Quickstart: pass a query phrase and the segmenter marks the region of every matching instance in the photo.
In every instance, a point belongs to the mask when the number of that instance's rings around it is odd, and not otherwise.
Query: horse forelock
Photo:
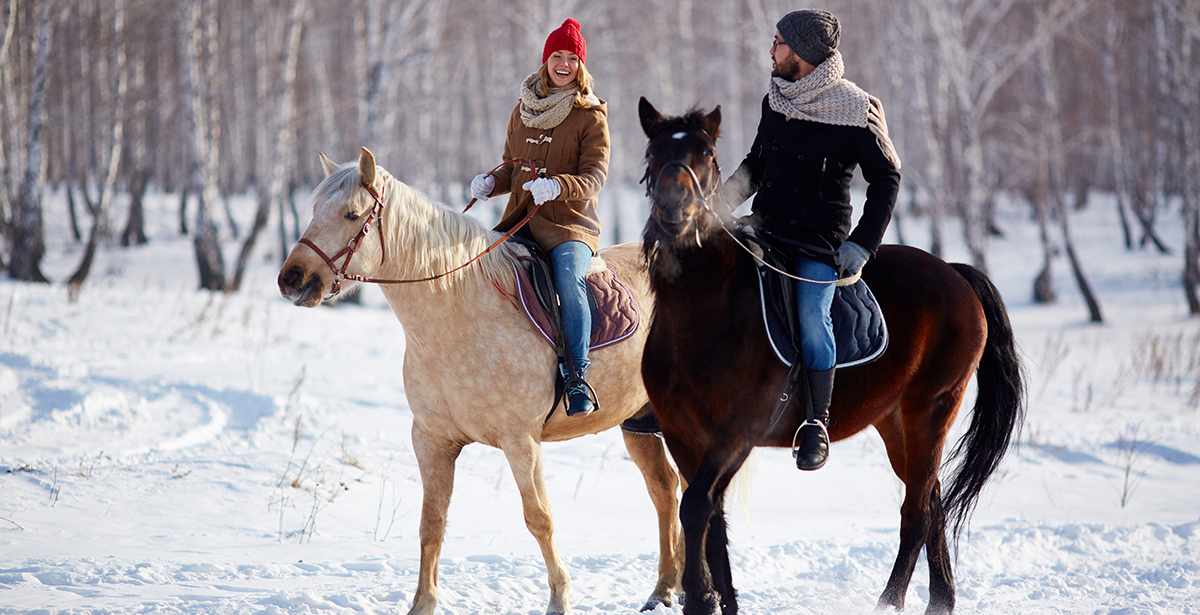
[[[694,108],[681,116],[664,118],[648,129],[649,142],[646,149],[647,175],[643,180],[649,179],[651,163],[654,158],[661,154],[674,135],[681,133],[699,133],[709,146],[715,146],[716,140],[719,135],[711,134],[705,114],[699,109]]]
[[[377,167],[376,183],[383,201],[382,225],[386,259],[382,271],[373,276],[385,278],[422,278],[450,271],[481,253],[499,237],[477,220],[434,201],[427,195],[397,179],[381,167]],[[329,174],[313,192],[314,214],[324,207],[341,207],[348,203],[353,210],[362,213],[370,209],[374,199],[362,186],[358,164],[348,164]],[[432,281],[423,283],[440,290],[462,287],[454,282],[473,275],[480,275],[508,286],[512,284],[511,263],[514,257],[513,248],[506,244],[498,247],[464,269]]]

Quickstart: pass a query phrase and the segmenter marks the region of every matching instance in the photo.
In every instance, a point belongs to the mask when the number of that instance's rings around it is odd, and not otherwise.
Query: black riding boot
[[[804,422],[797,433],[798,443],[794,452],[797,466],[800,470],[810,471],[819,469],[824,466],[828,458],[829,440],[827,429],[835,369],[822,371],[809,371],[808,376],[814,417],[812,422]]]

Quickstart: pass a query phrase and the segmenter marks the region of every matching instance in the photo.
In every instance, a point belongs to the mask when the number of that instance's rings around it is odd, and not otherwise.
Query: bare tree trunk
[[[1133,250],[1133,239],[1127,212],[1129,208],[1130,182],[1127,165],[1127,155],[1122,145],[1121,126],[1120,84],[1116,57],[1122,30],[1122,23],[1118,16],[1115,4],[1109,7],[1104,48],[1101,59],[1106,91],[1111,94],[1107,97],[1109,125],[1107,129],[1107,142],[1111,163],[1116,196],[1115,201],[1121,223],[1126,250]]]
[[[7,142],[7,127],[13,110],[9,100],[0,100],[6,108],[0,118],[0,237],[7,239],[11,236],[10,226],[13,213],[14,192],[6,146]],[[9,51],[11,42],[14,37],[18,7],[17,0],[9,0],[3,37],[0,41],[0,91],[4,92],[5,99],[9,98],[11,90],[9,83]],[[5,268],[4,260],[0,258],[0,271]]]
[[[114,197],[116,179],[121,160],[124,130],[124,102],[127,91],[127,67],[124,35],[125,31],[125,19],[124,0],[112,0],[115,15],[113,19],[115,40],[114,45],[116,56],[116,82],[111,100],[110,118],[112,116],[111,141],[108,162],[97,205],[93,215],[92,227],[87,245],[79,266],[67,281],[68,291],[71,302],[77,300],[80,289],[90,272],[91,265],[94,260],[98,237],[106,234],[107,220],[107,212]],[[107,13],[102,8],[101,15]]]
[[[293,124],[295,117],[295,85],[301,38],[309,13],[307,0],[299,0],[294,6],[289,20],[288,39],[282,64],[280,80],[282,87],[278,112],[278,130],[269,188],[265,195],[260,194],[254,223],[243,245],[237,261],[234,277],[229,289],[235,291],[239,289],[246,267],[259,235],[268,223],[271,202],[282,202],[285,183],[291,168],[295,131]]]
[[[191,0],[184,10],[186,33],[184,39],[185,88],[188,93],[185,97],[189,104],[193,126],[193,138],[196,163],[193,182],[200,187],[200,196],[195,218],[194,244],[200,280],[200,288],[211,290],[223,290],[225,286],[225,275],[217,228],[213,222],[210,211],[215,206],[218,197],[217,174],[219,159],[217,148],[218,144],[210,132],[209,117],[205,105],[207,98],[201,72],[202,50],[207,37],[201,19],[203,11],[202,0]],[[208,19],[216,19],[215,14],[209,14]],[[215,44],[209,41],[209,50]],[[209,63],[214,61],[210,56]]]
[[[1051,63],[1053,52],[1053,40],[1040,50],[1038,61],[1038,72],[1044,92],[1047,122],[1044,138],[1047,143],[1047,177],[1049,181],[1049,197],[1054,204],[1060,223],[1064,247],[1079,289],[1087,305],[1091,322],[1098,323],[1103,322],[1099,303],[1091,289],[1085,273],[1074,249],[1070,226],[1070,210],[1066,207],[1062,197],[1063,179],[1062,166],[1065,159],[1061,123],[1062,113]]]
[[[121,245],[126,246],[134,244],[143,245],[149,243],[144,230],[144,212],[143,199],[149,183],[150,171],[146,169],[142,169],[135,172],[131,178],[129,188],[131,201],[128,222],[122,234]]]
[[[133,152],[130,162],[132,169],[129,188],[130,196],[130,207],[127,222],[121,236],[121,245],[127,247],[133,244],[143,245],[148,242],[144,228],[145,224],[143,200],[151,175],[148,158],[147,147],[148,132],[144,91],[146,86],[145,75],[145,57],[137,62],[134,72],[134,89],[143,94],[135,104],[133,115],[135,119],[132,143]]]
[[[50,281],[40,272],[40,263],[45,251],[42,204],[42,193],[44,181],[43,159],[45,154],[44,131],[45,127],[47,82],[51,41],[51,0],[40,0],[37,7],[36,36],[36,46],[33,82],[29,100],[26,167],[14,213],[13,236],[9,265],[10,278],[27,281],[44,282]]]
[[[1045,175],[1039,172],[1039,177],[1036,182],[1037,186],[1028,190],[1027,197],[1034,212],[1038,227],[1043,260],[1042,269],[1036,277],[1033,286],[1033,300],[1038,303],[1054,303],[1057,298],[1053,283],[1052,266],[1055,249],[1050,236],[1047,212],[1044,180]]]
[[[65,186],[70,226],[74,241],[78,242],[82,241],[82,234],[79,227],[73,188],[71,186],[71,182],[67,181]]]
[[[1200,316],[1200,119],[1197,115],[1200,110],[1200,76],[1196,69],[1200,56],[1197,50],[1200,46],[1200,3],[1195,0],[1184,0],[1178,17],[1186,25],[1179,55],[1184,68],[1178,71],[1183,142],[1183,205],[1182,212],[1185,240],[1183,274],[1183,283],[1190,314]]]
[[[187,222],[187,203],[190,192],[191,183],[190,178],[181,185],[179,205],[178,208],[179,235],[185,236],[189,234],[189,228]]]

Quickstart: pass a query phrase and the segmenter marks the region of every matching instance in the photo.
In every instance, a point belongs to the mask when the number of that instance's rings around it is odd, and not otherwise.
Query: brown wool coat
[[[548,252],[564,242],[573,240],[585,243],[595,254],[599,245],[598,195],[607,177],[610,149],[606,102],[601,101],[599,105],[589,107],[575,106],[564,121],[553,129],[544,130],[527,127],[521,120],[519,103],[511,114],[503,155],[504,162],[516,158],[530,160],[545,160],[545,176],[557,180],[562,190],[557,200],[547,201],[529,223],[529,230],[542,248]],[[505,212],[495,230],[505,232],[519,223],[535,205],[532,196],[522,185],[534,178],[527,164],[519,163],[502,167],[493,173],[496,184],[491,196],[511,193]]]

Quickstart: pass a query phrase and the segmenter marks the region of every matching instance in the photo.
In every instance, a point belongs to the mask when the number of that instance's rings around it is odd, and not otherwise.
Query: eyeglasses
[[[771,51],[774,52],[778,46],[787,46],[787,43],[777,39],[773,39],[771,47]]]

